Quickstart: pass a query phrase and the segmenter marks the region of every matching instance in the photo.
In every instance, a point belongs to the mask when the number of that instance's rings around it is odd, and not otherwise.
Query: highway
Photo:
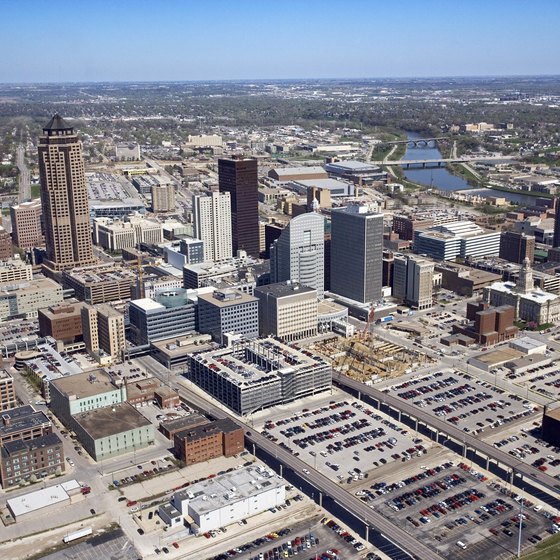
[[[217,406],[178,383],[172,381],[171,386],[177,390],[182,397],[196,408],[206,412],[216,419],[229,418],[243,427],[247,444],[260,449],[281,463],[284,469],[291,469],[303,480],[314,487],[325,496],[329,496],[337,503],[356,518],[370,527],[378,530],[386,538],[405,551],[414,558],[425,560],[435,560],[441,558],[436,552],[419,542],[408,533],[379,514],[331,480],[285,449],[272,442],[237,417]],[[137,359],[145,368],[163,381],[167,383],[166,375],[161,366],[159,368],[148,358]],[[303,472],[303,468],[307,470],[309,474]]]
[[[389,394],[375,388],[354,380],[342,374],[333,374],[333,381],[342,388],[360,392],[380,402],[413,418],[452,439],[467,446],[483,456],[488,457],[506,467],[549,490],[554,494],[559,495],[559,489],[560,483],[554,478],[504,452],[481,440],[455,427],[433,415],[422,410],[417,407]]]
[[[18,202],[21,203],[31,199],[30,177],[30,173],[25,161],[25,147],[23,144],[19,144],[16,153],[16,164],[20,172],[20,177],[18,198]]]
[[[501,161],[505,162],[515,160],[515,156],[506,156],[502,155],[498,156],[470,156],[466,155],[453,158],[443,158],[419,160],[403,160],[405,159],[390,161],[386,160],[372,161],[371,163],[375,165],[401,165],[405,166],[414,165],[438,165],[448,163],[488,162],[496,161],[497,162]]]

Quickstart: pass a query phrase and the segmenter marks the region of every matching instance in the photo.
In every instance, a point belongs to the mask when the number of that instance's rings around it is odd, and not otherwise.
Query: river
[[[530,206],[535,204],[535,197],[529,196],[519,193],[513,193],[483,188],[474,189],[461,177],[454,175],[444,167],[434,168],[417,168],[403,169],[406,178],[411,181],[422,185],[431,186],[435,189],[446,191],[455,191],[468,190],[473,194],[479,194],[489,196],[503,197],[514,203],[526,205]],[[437,147],[432,143],[428,146],[422,146],[416,147],[408,145],[403,160],[439,159],[443,156]],[[408,140],[415,140],[423,137],[422,135],[412,132],[407,132],[407,136]]]

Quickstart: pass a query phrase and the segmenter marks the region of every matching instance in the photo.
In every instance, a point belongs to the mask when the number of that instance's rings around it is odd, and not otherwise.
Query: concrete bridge
[[[517,159],[515,156],[467,156],[451,158],[444,158],[424,160],[392,160],[394,161],[384,160],[372,161],[372,165],[387,166],[395,165],[408,169],[412,166],[418,166],[422,168],[437,167],[441,167],[446,164],[461,163],[490,162],[507,162]]]

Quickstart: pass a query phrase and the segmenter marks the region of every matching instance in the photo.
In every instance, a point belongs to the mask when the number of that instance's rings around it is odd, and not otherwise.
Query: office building
[[[185,264],[198,264],[204,262],[204,243],[200,239],[192,238],[186,238],[180,240],[180,253],[185,255]]]
[[[74,131],[57,113],[43,129],[43,135],[39,136],[38,152],[44,227],[45,231],[46,257],[44,264],[50,269],[57,271],[95,263],[90,227],[90,217],[88,195],[85,178],[82,145]]]
[[[210,294],[198,294],[198,329],[200,333],[209,334],[215,341],[224,344],[224,335],[229,334],[240,335],[247,339],[259,337],[259,319],[258,300],[253,296],[234,290],[217,290]]]
[[[232,230],[231,207],[231,198],[229,192],[212,192],[209,196],[197,195],[193,196],[192,202],[195,237],[203,242],[204,261],[218,261],[232,257]]]
[[[332,380],[331,366],[321,358],[309,355],[286,344],[271,338],[263,338],[258,340],[244,341],[234,341],[230,347],[190,354],[189,365],[186,377],[237,414],[245,415],[283,403],[289,402],[330,389]]]
[[[52,424],[45,413],[37,411],[30,405],[25,405],[4,411],[0,417],[0,446],[10,441],[23,440],[30,440],[52,433]]]
[[[232,457],[244,451],[244,432],[242,427],[231,420],[227,418],[194,426],[175,432],[173,437],[174,443],[174,453],[177,458],[184,462],[187,466],[220,457]]]
[[[560,408],[551,409],[545,406],[543,411],[542,428],[542,439],[547,442],[555,446],[560,446]]]
[[[82,308],[81,313],[83,338],[88,352],[98,360],[108,364],[122,359],[122,354],[126,344],[125,337],[125,332],[124,315],[107,304],[99,304],[95,306],[85,304]]]
[[[286,500],[285,485],[283,480],[276,477],[275,473],[257,465],[252,465],[194,484],[174,494],[172,502],[173,509],[179,512],[185,520],[189,520],[191,532],[198,533],[210,531],[250,517],[283,504]]]
[[[323,216],[313,212],[300,215],[292,219],[271,247],[270,251],[271,283],[285,282],[289,280],[317,290],[318,297],[322,299],[324,291],[324,245],[325,221]]]
[[[106,263],[95,266],[78,268],[69,271],[63,271],[62,280],[64,289],[73,289],[76,298],[89,304],[95,304],[121,300],[129,300],[131,296],[131,290],[137,279],[135,271],[125,266],[111,263]]]
[[[12,238],[13,244],[22,249],[30,249],[33,247],[38,247],[43,246],[44,242],[41,220],[42,214],[42,207],[40,198],[15,205],[10,208],[10,212],[12,228]]]
[[[367,206],[355,204],[345,208],[333,210],[331,216],[331,229],[330,290],[335,293],[349,299],[363,303],[379,300],[382,296],[383,278],[383,214],[370,212]]]
[[[560,318],[560,296],[534,287],[531,264],[527,258],[521,268],[517,282],[497,282],[492,284],[484,289],[484,300],[494,307],[506,305],[512,306],[515,310],[515,318],[530,322],[535,322],[540,325],[558,322]]]
[[[82,340],[82,324],[81,311],[85,304],[81,302],[76,304],[64,303],[57,305],[53,305],[38,311],[39,327],[39,334],[43,337],[50,337],[65,343],[72,343]]]
[[[510,231],[506,231],[501,233],[500,244],[500,248],[499,257],[513,263],[522,264],[526,258],[532,263],[534,259],[535,243],[535,237],[526,235],[527,234]]]
[[[175,189],[174,185],[170,183],[171,184],[152,185],[151,189],[152,211],[155,212],[169,212],[174,211],[176,206],[175,197]]]
[[[0,320],[5,320],[11,318],[33,318],[37,317],[39,309],[53,305],[62,303],[63,299],[63,291],[61,286],[52,280],[45,278],[39,278],[28,282],[5,286],[0,289]]]
[[[431,308],[433,304],[433,287],[434,263],[425,259],[410,255],[395,254],[393,265],[393,296],[400,299],[407,305],[415,309],[422,310]]]
[[[148,344],[157,341],[185,335],[194,332],[197,324],[196,313],[196,307],[187,297],[186,290],[179,288],[174,290],[157,292],[154,299],[148,298],[143,298],[131,301],[129,307],[130,327],[132,335],[138,345]]]
[[[289,281],[284,283],[279,283],[256,287],[254,293],[259,305],[259,332],[261,336],[273,336],[283,341],[289,342],[300,339],[316,336],[318,328],[318,303],[317,290]]]
[[[4,369],[0,369],[0,412],[2,412],[16,407],[17,403],[13,377]]]
[[[487,256],[499,256],[501,232],[485,230],[473,222],[465,221],[460,221],[433,226],[423,231],[415,231],[414,244],[415,253],[429,256],[437,260],[452,260],[458,257],[463,259]]]
[[[23,482],[28,482],[52,475],[65,473],[65,459],[62,441],[56,434],[50,433],[31,440],[18,440],[5,443],[0,449],[0,481],[4,489],[16,486]]]
[[[232,228],[232,246],[234,255],[240,249],[255,257],[259,256],[258,176],[258,165],[257,160],[247,159],[220,159],[218,162],[219,188],[220,193],[230,193]]]
[[[27,264],[18,257],[16,258],[11,258],[4,261],[0,261],[0,286],[7,285],[22,284],[26,282],[30,282],[33,278],[32,270],[32,266]]]

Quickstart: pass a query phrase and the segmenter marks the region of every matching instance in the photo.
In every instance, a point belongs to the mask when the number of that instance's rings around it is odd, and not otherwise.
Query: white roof
[[[164,307],[163,305],[157,302],[150,298],[143,298],[139,299],[133,300],[130,302],[142,309],[146,311],[163,309]]]
[[[313,173],[319,173],[326,174],[325,170],[319,166],[312,166],[308,167],[301,166],[297,167],[293,167],[275,168],[274,170],[279,176],[286,175],[291,175],[300,174],[305,175]]]
[[[512,282],[494,282],[489,288],[492,290],[504,293],[516,294],[521,298],[530,300],[541,304],[558,299],[560,298],[558,295],[536,289],[526,294],[518,293],[515,292],[516,284]]]
[[[45,507],[69,500],[68,491],[81,487],[76,480],[71,480],[67,482],[42,489],[17,497],[7,500],[7,504],[15,517],[34,512],[39,510]]]

